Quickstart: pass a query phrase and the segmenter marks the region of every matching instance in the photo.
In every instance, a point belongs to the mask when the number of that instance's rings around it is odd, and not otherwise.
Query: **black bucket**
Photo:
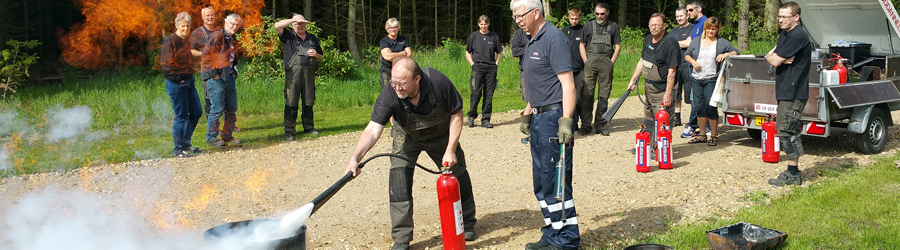
[[[674,248],[670,246],[658,244],[635,244],[637,245],[632,245],[624,248],[624,250],[673,250]]]
[[[204,232],[204,239],[211,245],[216,247],[212,249],[257,250],[306,250],[305,225],[299,228],[293,235],[286,237],[258,237],[253,235],[255,229],[262,225],[278,225],[280,219],[258,219],[228,223],[213,227]],[[268,230],[274,232],[274,230]]]

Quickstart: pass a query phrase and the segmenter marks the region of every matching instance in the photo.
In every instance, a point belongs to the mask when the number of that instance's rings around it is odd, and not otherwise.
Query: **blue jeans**
[[[558,120],[562,115],[562,109],[533,114],[532,119],[530,144],[532,159],[534,193],[540,205],[545,222],[550,222],[541,228],[542,236],[541,241],[563,249],[576,248],[580,245],[580,238],[576,212],[572,195],[573,141],[565,150],[565,162],[566,170],[565,191],[563,203],[555,199],[556,172],[556,164],[560,157],[560,145],[549,141],[550,137],[557,137],[558,127]],[[564,209],[566,220],[562,219]],[[576,130],[574,121],[572,131]]]
[[[207,131],[206,138],[207,142],[215,140],[219,134],[219,118],[223,117],[224,112],[224,124],[221,135],[221,139],[227,141],[231,140],[233,131],[235,127],[237,106],[237,98],[235,84],[235,77],[229,77],[229,81],[224,81],[220,79],[209,79],[207,83],[210,97],[211,106],[207,124]]]
[[[692,114],[696,117],[702,117],[712,119],[719,119],[717,106],[710,106],[709,103],[716,84],[717,78],[706,79],[700,80],[692,78],[694,88],[693,89],[692,97],[695,102],[692,102]]]
[[[191,138],[194,131],[203,112],[197,91],[194,85],[194,79],[192,78],[178,83],[174,83],[169,80],[165,80],[165,87],[172,103],[174,113],[173,130],[174,148],[173,153],[178,153],[184,150],[188,150],[192,147]]]

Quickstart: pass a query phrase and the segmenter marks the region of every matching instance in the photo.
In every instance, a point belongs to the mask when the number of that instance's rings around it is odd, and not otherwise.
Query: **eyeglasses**
[[[516,22],[524,20],[524,17],[535,9],[532,9],[520,15],[514,15],[512,16]]]
[[[694,10],[692,7],[691,9],[687,9],[688,12],[693,12]]]
[[[608,13],[602,12],[595,12],[595,15],[600,16],[604,16]]]
[[[411,81],[409,83],[403,84],[396,81],[391,80],[390,83],[391,85],[396,87],[405,88],[410,85]]]
[[[782,16],[780,15],[777,17],[779,20],[784,19],[791,18],[797,15]]]

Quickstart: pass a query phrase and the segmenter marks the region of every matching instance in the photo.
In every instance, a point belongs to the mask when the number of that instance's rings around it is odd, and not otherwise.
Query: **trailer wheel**
[[[752,129],[748,128],[747,130],[748,134],[753,140],[760,141],[761,139],[761,130],[757,129]]]
[[[865,132],[856,135],[856,143],[858,148],[862,153],[869,154],[875,154],[881,152],[885,146],[888,138],[888,134],[886,130],[887,119],[885,113],[879,108],[873,108],[868,121],[867,122]]]

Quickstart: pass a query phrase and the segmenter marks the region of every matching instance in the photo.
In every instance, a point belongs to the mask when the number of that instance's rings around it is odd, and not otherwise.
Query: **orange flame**
[[[216,188],[208,185],[204,184],[202,188],[199,196],[195,197],[193,202],[188,203],[184,205],[184,208],[191,210],[197,211],[201,211],[205,210],[208,204],[218,198],[219,194],[217,193]]]
[[[243,26],[247,27],[261,23],[261,9],[265,7],[264,0],[219,0],[199,1],[155,0],[78,0],[85,19],[84,23],[74,25],[68,32],[60,33],[60,45],[63,51],[61,56],[64,61],[74,66],[90,69],[104,68],[117,65],[118,63],[135,64],[143,61],[146,46],[159,47],[166,34],[174,30],[173,17],[179,12],[185,11],[191,14],[194,28],[202,24],[199,13],[202,7],[211,6],[220,14],[219,22],[223,13],[239,13],[243,18]]]
[[[266,180],[269,174],[267,170],[259,171],[261,170],[256,170],[245,182],[244,180],[244,184],[252,194],[251,199],[255,199],[258,193],[262,191],[264,185],[266,184],[267,180]]]

